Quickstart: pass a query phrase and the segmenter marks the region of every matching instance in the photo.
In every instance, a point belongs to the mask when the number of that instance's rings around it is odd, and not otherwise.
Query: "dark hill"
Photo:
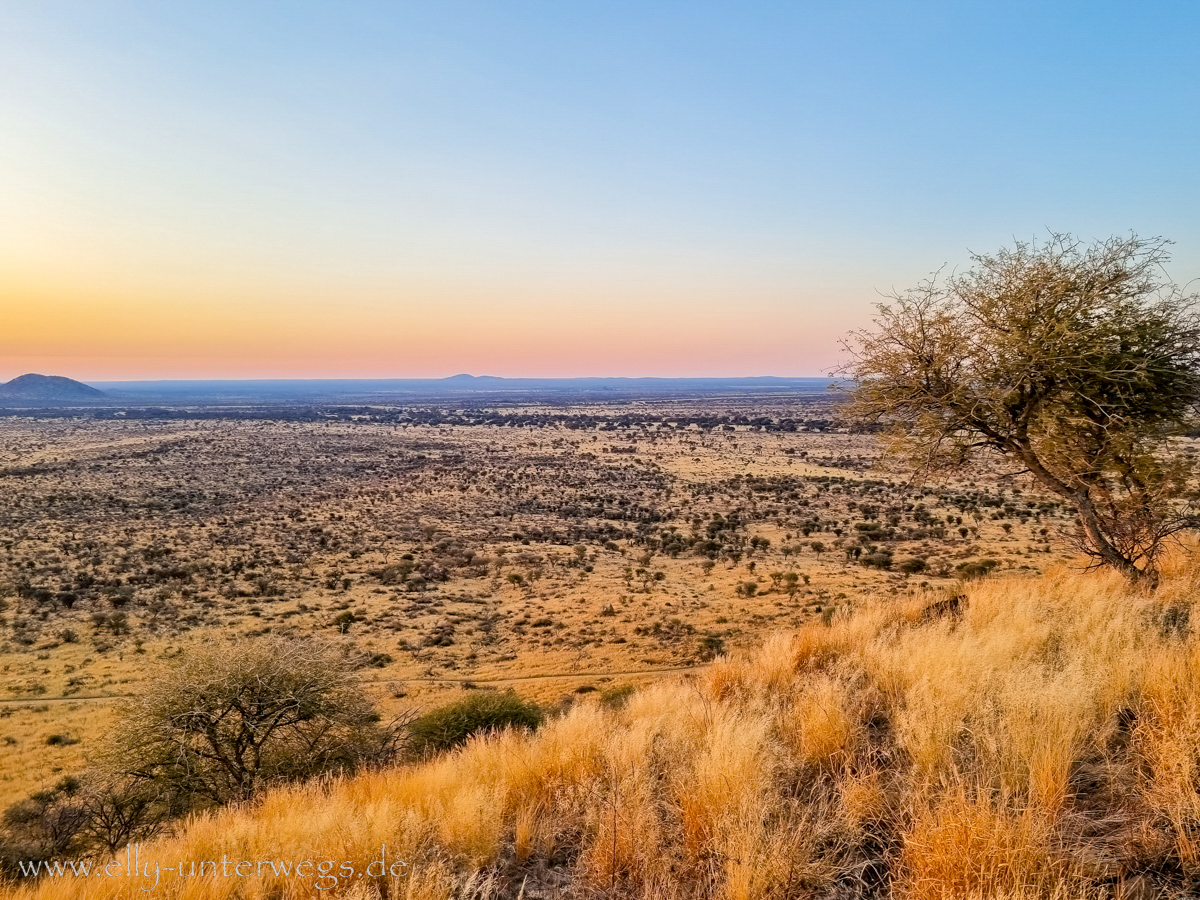
[[[13,401],[58,402],[95,400],[105,397],[104,392],[72,379],[61,376],[48,376],[37,374],[26,374],[0,385],[0,402]]]

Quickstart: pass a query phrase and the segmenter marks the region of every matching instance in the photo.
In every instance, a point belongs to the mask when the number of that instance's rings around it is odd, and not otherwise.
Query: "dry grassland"
[[[104,734],[114,698],[138,692],[148,663],[173,656],[200,642],[249,641],[262,634],[317,632],[341,640],[388,712],[433,705],[451,694],[510,685],[541,702],[556,703],[706,664],[722,652],[757,646],[768,633],[832,615],[870,597],[954,584],[959,567],[993,559],[998,570],[1037,572],[1055,558],[1051,541],[1067,520],[1058,505],[992,473],[919,491],[874,468],[878,453],[873,437],[836,432],[828,400],[801,399],[472,410],[321,409],[283,419],[165,413],[147,418],[5,418],[0,430],[0,807],[75,770]]]
[[[508,732],[475,739],[463,749],[424,764],[272,792],[261,803],[194,819],[175,837],[140,848],[144,861],[311,858],[349,861],[362,872],[383,845],[410,864],[405,877],[344,880],[338,889],[351,896],[404,898],[511,897],[728,898],[894,896],[903,898],[1192,897],[1200,881],[1200,636],[1188,625],[1200,574],[1195,550],[1174,558],[1156,595],[1136,595],[1117,577],[1056,569],[1045,576],[1011,576],[973,582],[956,604],[938,590],[881,600],[771,637],[759,651],[720,659],[703,672],[659,681],[617,706],[585,696],[534,734]],[[246,878],[164,878],[156,891],[166,896],[204,898],[308,896],[312,880],[277,877],[268,872]],[[25,898],[132,898],[142,894],[140,880],[51,878],[11,896]]]

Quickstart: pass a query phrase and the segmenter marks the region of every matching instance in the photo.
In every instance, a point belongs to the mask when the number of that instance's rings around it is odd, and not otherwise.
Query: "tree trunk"
[[[1048,489],[1071,502],[1076,511],[1078,519],[1093,553],[1106,564],[1117,570],[1133,585],[1151,590],[1156,589],[1159,583],[1159,572],[1152,562],[1148,562],[1145,569],[1139,568],[1132,559],[1121,553],[1106,537],[1088,489],[1084,487],[1074,490],[1067,484],[1046,469],[1026,441],[1015,446],[1016,454],[1026,466],[1035,479]]]
[[[1088,541],[1096,553],[1106,564],[1110,565],[1127,578],[1132,584],[1152,590],[1157,588],[1159,581],[1159,573],[1152,563],[1148,563],[1145,569],[1138,568],[1134,562],[1115,548],[1106,538],[1101,527],[1094,505],[1086,487],[1072,493],[1071,498]]]

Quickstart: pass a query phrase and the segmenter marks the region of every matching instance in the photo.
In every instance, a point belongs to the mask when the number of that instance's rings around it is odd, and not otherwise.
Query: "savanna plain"
[[[361,897],[797,897],[1177,897],[1200,889],[1200,640],[1189,623],[1200,576],[1195,547],[1175,548],[1156,592],[1137,592],[1112,573],[1084,571],[1071,549],[1072,515],[1061,503],[1005,469],[980,467],[939,483],[917,484],[885,456],[879,436],[842,426],[831,396],[800,394],[609,402],[210,409],[62,410],[0,417],[0,796],[10,897],[142,896],[145,878],[20,877],[19,859],[125,858],[119,841],[81,843],[68,820],[89,765],[109,757],[137,703],[190,660],[246,659],[303,641],[337,657],[389,736],[376,760],[159,817],[139,842],[142,859],[345,860],[355,875],[323,883],[260,866],[247,877],[162,877],[154,892],[176,897],[298,897],[330,892]],[[527,724],[464,729],[460,740],[416,742],[420,724],[490,706],[520,709]],[[368,872],[382,845],[408,865],[403,874]]]

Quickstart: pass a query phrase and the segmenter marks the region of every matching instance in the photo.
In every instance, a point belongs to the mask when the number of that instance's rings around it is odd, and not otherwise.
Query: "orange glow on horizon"
[[[442,377],[463,372],[514,377],[820,375],[836,361],[837,340],[842,330],[832,304],[812,305],[804,313],[799,304],[761,289],[754,307],[722,301],[728,287],[687,285],[685,290],[643,296],[604,285],[567,292],[554,285],[484,289],[469,285],[349,283],[343,291],[323,284],[237,290],[224,283],[181,280],[182,286],[121,284],[114,279],[96,279],[90,287],[62,279],[60,284],[10,277],[0,284],[5,326],[0,336],[0,381],[32,371],[94,381],[211,378],[366,378]]]

